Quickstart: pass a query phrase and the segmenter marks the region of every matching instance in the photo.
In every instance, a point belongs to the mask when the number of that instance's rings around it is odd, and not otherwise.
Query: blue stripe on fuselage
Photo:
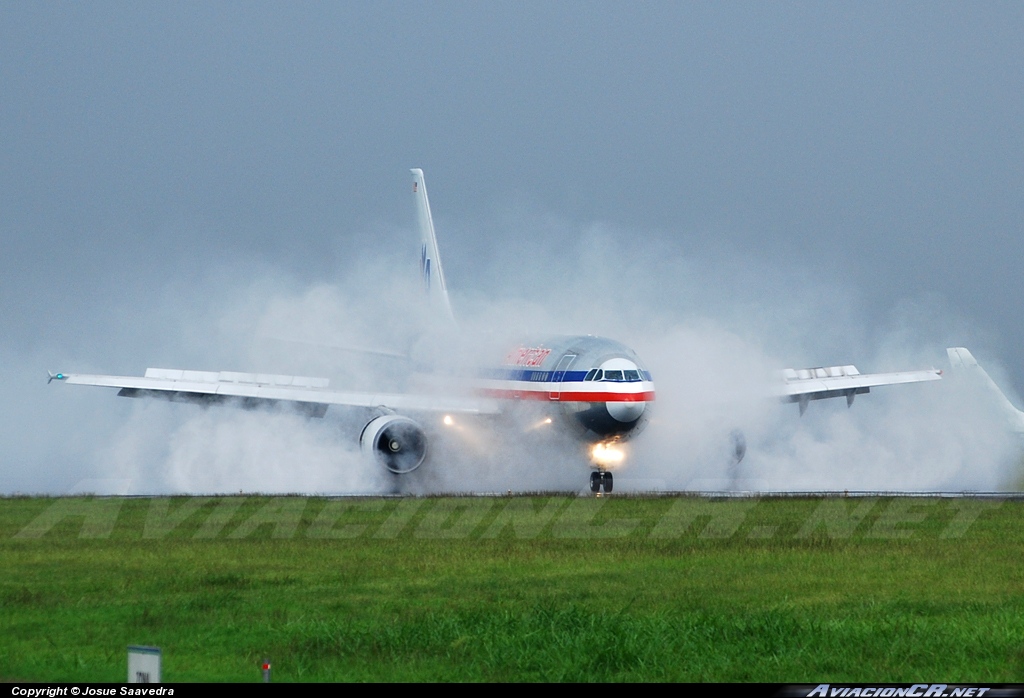
[[[515,381],[540,382],[551,382],[555,372],[530,369],[506,369],[491,369],[484,372],[483,377],[493,379]],[[587,371],[563,371],[562,381],[566,382],[581,381],[585,378]]]
[[[512,369],[503,368],[484,371],[482,377],[491,379],[515,381],[538,382],[553,382],[554,371],[544,371],[532,369],[524,369],[516,368]],[[589,371],[564,371],[560,382],[582,382]],[[649,371],[641,371],[642,380],[651,381],[651,375]],[[619,382],[638,382],[636,381],[615,381]]]

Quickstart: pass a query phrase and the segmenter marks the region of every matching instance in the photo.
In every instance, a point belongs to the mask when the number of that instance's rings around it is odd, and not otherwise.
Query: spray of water
[[[612,337],[634,348],[654,374],[658,397],[647,429],[629,445],[629,466],[618,475],[617,489],[892,490],[991,490],[1014,486],[1020,445],[1005,429],[989,397],[957,381],[882,388],[858,398],[850,410],[842,399],[813,403],[805,416],[769,396],[777,368],[854,363],[864,372],[943,366],[946,344],[970,343],[962,321],[951,322],[927,301],[902,306],[882,322],[863,316],[854,291],[762,265],[736,252],[686,253],[666,242],[647,250],[640,234],[593,227],[549,237],[559,254],[534,254],[496,242],[510,237],[498,231],[488,255],[448,266],[450,286],[460,325],[456,332],[441,331],[426,311],[411,264],[363,257],[341,272],[337,282],[309,284],[276,272],[251,276],[242,281],[228,269],[189,290],[177,289],[176,315],[158,355],[182,359],[175,367],[326,376],[337,389],[460,392],[477,369],[492,362],[520,336],[591,333]],[[87,401],[102,418],[86,415],[68,431],[99,430],[99,435],[80,438],[92,457],[91,475],[131,481],[133,492],[411,492],[579,490],[587,482],[586,452],[569,436],[531,428],[536,415],[528,411],[508,419],[462,418],[443,426],[438,415],[422,416],[430,439],[430,461],[401,482],[358,454],[357,435],[371,414],[333,407],[322,421],[279,411],[246,411],[114,398],[98,390],[65,398],[78,410]],[[730,433],[742,429],[749,450],[739,467],[732,463]],[[37,492],[54,487],[41,479]]]

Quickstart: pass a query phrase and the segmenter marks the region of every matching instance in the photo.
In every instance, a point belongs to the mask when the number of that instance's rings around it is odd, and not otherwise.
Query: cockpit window
[[[591,369],[583,380],[588,381],[625,382],[636,382],[645,380],[644,373],[638,370]]]

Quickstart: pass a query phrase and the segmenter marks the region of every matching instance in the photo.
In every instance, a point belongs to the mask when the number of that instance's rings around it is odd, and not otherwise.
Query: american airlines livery
[[[397,477],[412,472],[428,460],[428,425],[451,422],[453,415],[500,415],[509,413],[512,406],[529,401],[542,412],[542,421],[570,431],[588,452],[591,465],[590,487],[594,493],[613,491],[613,472],[625,458],[620,444],[643,431],[657,394],[652,376],[632,349],[614,340],[588,335],[535,338],[510,347],[500,366],[488,370],[465,394],[439,395],[430,394],[349,392],[330,389],[327,379],[298,376],[150,368],[140,377],[50,373],[50,381],[117,388],[119,396],[157,398],[203,404],[232,404],[247,408],[288,406],[311,417],[323,417],[330,406],[367,409],[367,420],[359,436],[361,450]],[[849,406],[856,396],[878,386],[938,380],[942,372],[934,369],[878,374],[860,374],[853,365],[784,370],[775,394],[785,401],[798,403],[802,415],[810,400],[845,397]],[[453,320],[422,170],[412,169],[413,191],[421,237],[420,264],[423,286],[432,306],[441,316]],[[746,449],[741,434],[734,437],[735,461],[741,460]]]

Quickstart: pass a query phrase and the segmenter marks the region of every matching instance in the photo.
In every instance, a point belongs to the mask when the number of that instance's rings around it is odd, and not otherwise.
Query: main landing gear
[[[613,489],[613,477],[611,472],[603,471],[593,471],[590,477],[590,488],[593,493],[599,494],[603,488],[605,493],[611,493]]]

